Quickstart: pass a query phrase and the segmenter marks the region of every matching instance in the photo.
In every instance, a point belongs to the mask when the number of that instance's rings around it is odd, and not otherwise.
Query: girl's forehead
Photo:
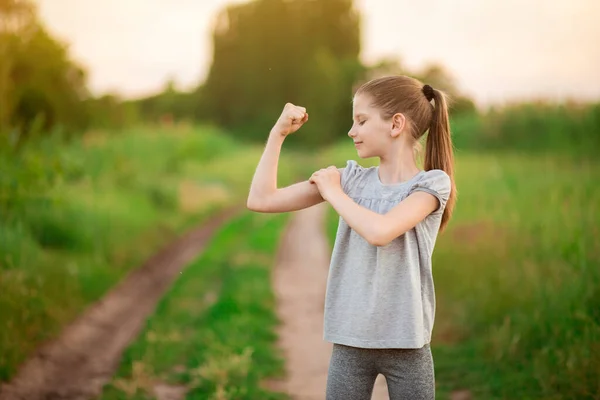
[[[353,110],[357,113],[365,113],[365,114],[373,111],[373,108],[371,104],[371,100],[369,96],[361,95],[356,95],[353,99]]]

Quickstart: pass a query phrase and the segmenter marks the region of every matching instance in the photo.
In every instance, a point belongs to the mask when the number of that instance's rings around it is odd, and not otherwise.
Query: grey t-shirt
[[[345,193],[360,205],[380,214],[386,213],[410,194],[416,191],[425,191],[439,198],[440,207],[413,228],[384,246],[372,246],[340,217],[329,270],[324,313],[324,339],[330,342],[365,348],[419,348],[430,342],[435,312],[435,298],[431,259],[441,220],[451,190],[450,177],[442,170],[421,171],[408,181],[395,184],[383,184],[379,178],[379,167],[362,167],[353,160],[348,160],[345,168],[339,168],[342,187]]]

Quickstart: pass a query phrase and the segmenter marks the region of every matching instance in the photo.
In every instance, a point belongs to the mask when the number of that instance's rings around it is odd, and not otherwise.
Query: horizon
[[[600,16],[600,5],[592,0],[558,0],[549,5],[541,0],[533,0],[524,5],[515,0],[483,4],[474,0],[461,0],[450,4],[441,0],[434,0],[426,5],[400,1],[389,4],[382,0],[362,0],[353,2],[361,14],[362,44],[360,58],[363,63],[370,64],[384,58],[397,58],[412,72],[432,63],[440,64],[453,77],[457,87],[480,107],[527,101],[597,101],[600,97],[600,47],[589,38],[600,37],[600,26],[595,22]],[[210,39],[211,25],[216,13],[226,5],[245,1],[210,0],[199,3],[188,0],[178,0],[176,5],[159,0],[107,0],[101,4],[88,0],[63,0],[60,4],[49,0],[37,0],[41,20],[53,36],[68,44],[70,58],[85,68],[88,74],[87,86],[94,95],[116,94],[125,99],[139,98],[160,92],[172,77],[178,90],[189,90],[203,82],[212,61],[212,49]],[[171,44],[183,42],[190,37],[198,37],[197,44],[183,48]],[[423,34],[413,34],[425,30]]]

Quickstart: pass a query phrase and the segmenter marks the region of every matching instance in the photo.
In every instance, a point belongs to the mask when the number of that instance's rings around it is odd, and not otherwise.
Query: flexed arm
[[[281,115],[271,130],[263,153],[256,169],[251,185],[247,201],[247,208],[257,212],[276,213],[300,210],[324,201],[315,185],[306,180],[281,189],[277,187],[277,179],[278,163],[282,145],[287,135],[294,133],[309,119],[305,108],[288,103],[284,107]]]

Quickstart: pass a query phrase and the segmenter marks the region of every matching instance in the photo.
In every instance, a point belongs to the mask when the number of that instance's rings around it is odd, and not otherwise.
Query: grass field
[[[35,347],[54,336],[65,325],[101,296],[128,272],[188,228],[199,223],[212,214],[235,203],[244,203],[255,166],[262,152],[262,146],[242,146],[216,129],[172,127],[168,129],[152,128],[133,129],[119,134],[91,133],[68,145],[50,140],[24,149],[17,158],[0,157],[0,169],[4,172],[0,178],[0,303],[2,326],[0,332],[0,381],[9,380],[16,368]],[[288,151],[283,154],[279,178],[282,183],[289,183],[293,172],[288,166],[298,164],[286,161],[296,156]],[[57,174],[52,184],[44,185],[40,182],[51,173]]]
[[[600,399],[600,321],[599,164],[587,158],[546,154],[527,155],[508,151],[480,153],[457,151],[458,201],[453,221],[437,241],[434,260],[437,307],[433,344],[439,399],[446,399],[452,390],[469,389],[475,399]],[[19,192],[0,220],[0,308],[4,327],[0,333],[0,380],[8,380],[19,363],[40,343],[53,337],[58,331],[142,261],[186,229],[227,205],[244,201],[262,146],[244,147],[209,128],[182,128],[165,130],[133,130],[116,137],[97,133],[64,147],[40,146],[27,160],[28,172],[48,166],[40,155],[57,153],[61,171],[56,182],[45,191]],[[204,254],[187,269],[159,305],[142,334],[126,352],[119,371],[102,396],[107,399],[144,398],[152,391],[151,380],[156,378],[168,384],[185,384],[192,388],[188,398],[284,398],[262,390],[258,383],[264,376],[281,374],[282,361],[274,347],[274,306],[269,284],[269,268],[286,215],[243,215],[223,228]],[[312,170],[330,165],[344,166],[347,159],[355,159],[367,167],[377,160],[359,160],[349,141],[308,156],[291,152],[285,145],[279,174],[280,186],[294,182],[293,176],[309,176]],[[327,229],[333,243],[338,215],[329,213]],[[6,181],[0,180],[0,189],[12,188]]]
[[[457,164],[459,199],[455,215],[447,231],[439,238],[434,256],[437,308],[433,345],[439,399],[447,399],[453,390],[468,389],[475,399],[597,399],[599,391],[596,373],[600,368],[600,319],[599,274],[600,248],[597,242],[598,233],[600,193],[595,184],[600,175],[600,165],[590,161],[554,155],[478,154],[459,152]],[[218,304],[226,288],[219,285],[219,296],[205,286],[208,279],[195,279],[196,275],[188,275],[164,300],[157,315],[149,322],[146,333],[129,351],[118,376],[105,393],[106,398],[120,398],[127,387],[131,390],[144,367],[133,360],[146,360],[152,374],[172,383],[191,384],[190,370],[204,371],[212,365],[222,371],[220,378],[206,373],[192,385],[191,398],[271,398],[269,394],[255,392],[258,376],[281,373],[277,359],[252,358],[253,374],[235,372],[243,344],[231,345],[209,362],[204,358],[229,339],[227,333],[212,341],[204,338],[213,334],[215,326],[242,326],[246,328],[246,347],[271,346],[272,342],[250,337],[265,334],[265,309],[248,306],[243,312],[231,316],[223,310],[221,321],[206,322],[211,309],[201,305],[207,296]],[[354,152],[344,144],[319,155],[316,166],[344,165],[346,159],[356,159]],[[179,335],[171,343],[167,338],[157,351],[158,332],[176,331],[182,324],[201,339],[181,345]],[[177,305],[186,295],[179,287],[193,287],[200,314],[178,316]],[[263,275],[239,281],[238,292],[252,291],[261,280],[265,286],[269,273],[263,268]],[[199,261],[189,268],[200,278],[214,274],[214,264]],[[338,216],[331,210],[328,219],[328,234],[333,244]],[[210,249],[225,261],[227,246],[214,244]],[[261,256],[263,266],[268,264],[272,248]],[[272,225],[263,229],[265,238],[274,234]],[[264,299],[269,298],[268,289],[262,285]],[[231,392],[219,391],[220,385],[230,387]],[[366,167],[375,160],[358,160]],[[231,341],[239,340],[234,327]],[[262,249],[256,242],[247,249]]]
[[[264,391],[259,384],[266,376],[279,376],[283,371],[283,361],[275,345],[276,337],[274,332],[277,321],[273,294],[269,278],[280,236],[289,214],[262,214],[245,212],[221,229],[210,242],[207,251],[184,271],[181,277],[158,305],[155,315],[148,320],[146,327],[138,339],[125,353],[118,372],[101,397],[106,400],[151,398],[157,381],[173,386],[184,385],[189,389],[185,399],[285,399],[285,395]]]

